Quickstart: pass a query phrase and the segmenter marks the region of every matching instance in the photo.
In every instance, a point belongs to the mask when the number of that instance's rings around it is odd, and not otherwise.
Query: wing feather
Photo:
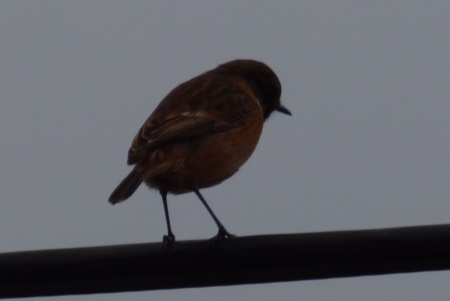
[[[128,153],[128,164],[134,164],[146,160],[150,151],[168,144],[182,142],[186,140],[198,137],[205,137],[241,127],[247,122],[246,118],[250,110],[258,101],[243,90],[235,90],[235,93],[213,93],[214,97],[210,99],[211,93],[205,88],[205,94],[200,93],[196,95],[195,99],[191,100],[191,106],[184,106],[185,111],[177,110],[173,110],[168,114],[153,114],[141,128],[135,137],[132,145]],[[203,106],[195,108],[196,103],[207,104]]]

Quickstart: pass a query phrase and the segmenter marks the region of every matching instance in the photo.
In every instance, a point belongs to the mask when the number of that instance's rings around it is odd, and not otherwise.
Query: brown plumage
[[[265,119],[274,111],[291,114],[280,102],[281,85],[275,73],[266,64],[252,60],[235,60],[219,66],[177,86],[164,98],[137,133],[128,154],[128,165],[135,165],[131,172],[110,195],[109,202],[113,204],[123,201],[131,196],[142,182],[160,191],[164,205],[168,230],[168,235],[163,238],[172,242],[175,238],[171,230],[167,206],[167,193],[179,194],[189,192],[195,192],[212,216],[219,228],[218,238],[231,236],[213,213],[200,193],[199,189],[216,185],[233,175],[251,155],[257,145]]]

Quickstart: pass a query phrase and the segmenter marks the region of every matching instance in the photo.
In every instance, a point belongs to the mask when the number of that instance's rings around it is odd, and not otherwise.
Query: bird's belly
[[[152,173],[146,178],[145,183],[153,188],[165,190],[171,193],[179,194],[192,191],[194,189],[199,189],[216,185],[233,175],[246,162],[253,152],[259,140],[262,128],[262,122],[260,123],[254,123],[250,126],[203,138],[198,140],[183,144],[175,144],[159,150],[158,159],[158,163],[154,162],[148,162],[153,166],[149,169],[158,170],[158,166],[163,166],[158,172]]]

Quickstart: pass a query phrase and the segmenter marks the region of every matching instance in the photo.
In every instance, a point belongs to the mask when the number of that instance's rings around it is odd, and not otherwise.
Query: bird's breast
[[[263,124],[263,118],[259,108],[247,117],[247,122],[243,126],[220,133],[183,142],[165,146],[157,150],[152,153],[148,162],[148,176],[145,181],[151,188],[162,189],[175,194],[189,192],[195,189],[199,189],[216,185],[233,175],[249,158],[255,149],[261,135]]]

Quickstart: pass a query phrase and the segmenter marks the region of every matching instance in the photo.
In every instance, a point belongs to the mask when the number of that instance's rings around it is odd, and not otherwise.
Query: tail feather
[[[115,204],[123,201],[130,197],[137,189],[144,179],[144,173],[133,169],[122,181],[112,193],[108,200],[111,204]]]

